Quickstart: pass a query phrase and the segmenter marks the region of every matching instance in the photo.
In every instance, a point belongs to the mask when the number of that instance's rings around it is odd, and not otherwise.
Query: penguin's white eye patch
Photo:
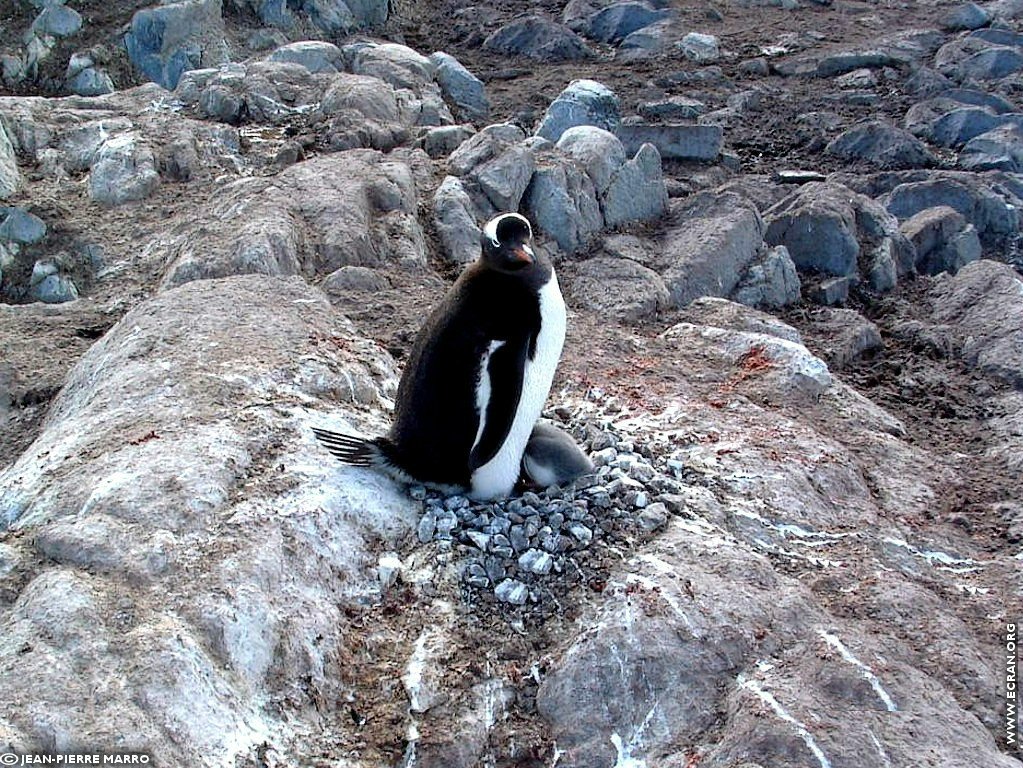
[[[535,255],[532,249],[529,245],[523,245],[522,248],[530,257],[534,257]]]

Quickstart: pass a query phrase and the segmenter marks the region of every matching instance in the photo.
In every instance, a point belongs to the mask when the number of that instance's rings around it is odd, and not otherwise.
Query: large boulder
[[[577,34],[567,27],[540,16],[534,15],[505,24],[485,39],[483,45],[484,50],[499,54],[523,56],[537,60],[555,62],[595,58],[595,54]]]
[[[433,219],[434,227],[440,239],[445,258],[457,264],[465,264],[476,260],[481,254],[480,238],[482,233],[474,215],[474,206],[460,179],[453,176],[447,176],[435,192],[433,200]]]
[[[1018,198],[1008,194],[1000,185],[997,190],[972,173],[951,176],[938,176],[921,181],[908,181],[898,184],[880,199],[887,210],[903,222],[920,212],[929,208],[948,206],[960,213],[977,231],[984,242],[999,242],[1019,231],[1020,223]]]
[[[222,14],[222,0],[187,0],[182,2],[140,10],[133,16],[129,30],[125,37],[125,44],[131,61],[147,78],[170,90],[174,90],[184,71],[219,65],[229,60]]]
[[[847,130],[830,142],[825,149],[826,153],[848,160],[863,160],[882,169],[900,169],[937,166],[937,159],[924,143],[908,132],[883,121],[874,120]]]
[[[127,202],[146,198],[157,188],[160,180],[155,156],[151,148],[135,133],[125,133],[106,140],[98,149],[95,162],[91,168],[89,176],[89,194],[92,199],[110,205],[119,205]]]
[[[601,231],[604,223],[594,181],[584,168],[558,152],[549,152],[541,155],[523,200],[524,209],[538,230],[554,240],[564,253],[573,253],[584,248],[595,235]]]
[[[344,71],[344,64],[342,51],[336,46],[328,42],[315,40],[309,40],[290,43],[275,50],[270,56],[271,61],[296,63],[302,66],[311,73],[334,73]]]
[[[959,347],[959,352],[968,365],[1018,388],[1023,388],[1023,303],[1019,300],[1023,292],[1023,282],[1015,271],[1007,265],[985,259],[966,264],[955,276],[945,275],[928,292],[933,321],[950,327]]]
[[[619,99],[609,88],[598,82],[590,80],[577,80],[570,83],[548,107],[536,131],[536,135],[557,142],[566,130],[574,126],[591,125],[616,134],[621,122]]]
[[[955,273],[964,265],[980,258],[982,249],[976,230],[972,224],[968,224],[963,216],[949,206],[939,206],[919,212],[900,225],[900,229],[914,246],[917,254],[916,267],[919,272],[926,274],[935,274],[945,271]]]
[[[396,542],[413,528],[417,508],[397,486],[375,473],[342,468],[326,459],[304,427],[310,405],[351,419],[378,406],[393,365],[385,352],[359,338],[320,293],[297,280],[244,277],[193,283],[149,299],[127,315],[77,363],[50,408],[45,429],[17,461],[0,472],[0,529],[17,532],[2,545],[0,661],[5,669],[16,663],[24,674],[0,676],[0,712],[5,734],[28,751],[89,749],[94,740],[178,764],[210,765],[259,760],[267,749],[306,761],[291,715],[332,709],[345,698],[347,660],[354,649],[346,608],[379,590],[371,545]]]
[[[655,9],[644,2],[616,2],[595,12],[586,19],[582,26],[582,33],[593,39],[605,42],[619,42],[634,32],[670,18],[673,13],[668,9]]]
[[[684,307],[697,298],[705,296],[727,297],[735,290],[744,271],[764,253],[764,223],[755,207],[734,193],[701,193],[672,208],[669,228],[659,239],[659,246],[663,251],[661,272],[675,306]]]
[[[871,199],[839,184],[827,182],[811,182],[765,211],[764,216],[767,226],[764,239],[771,245],[784,245],[798,269],[817,275],[851,277],[861,273],[876,290],[887,290],[893,288],[898,277],[913,271],[915,258],[913,247],[899,231],[897,220]]]
[[[609,227],[615,227],[631,222],[658,218],[667,210],[668,196],[663,179],[660,154],[653,144],[644,144],[638,149],[633,158],[625,162],[614,174],[602,199],[602,205],[605,224]]]
[[[597,313],[602,317],[619,319],[630,322],[649,318],[670,305],[670,296],[662,279],[655,271],[629,259],[603,255],[582,262],[570,269],[570,279],[565,282],[572,306],[585,308]]]
[[[443,52],[435,52],[429,57],[436,67],[435,77],[445,98],[452,106],[454,115],[458,119],[471,122],[485,121],[489,114],[490,107],[483,82],[462,65],[455,57]]]
[[[354,150],[297,163],[273,178],[242,179],[226,183],[218,190],[208,214],[179,226],[169,238],[161,238],[158,247],[168,261],[163,283],[166,288],[196,280],[252,273],[271,275],[325,275],[343,266],[420,265],[425,263],[425,239],[416,217],[418,201],[413,173],[404,161],[369,150]]]

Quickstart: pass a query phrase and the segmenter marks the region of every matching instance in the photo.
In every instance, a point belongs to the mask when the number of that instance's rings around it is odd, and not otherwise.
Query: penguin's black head
[[[532,238],[531,226],[526,218],[517,213],[504,213],[493,218],[484,226],[482,238],[482,260],[488,267],[503,272],[519,272],[528,269],[536,264],[537,259],[530,245]]]

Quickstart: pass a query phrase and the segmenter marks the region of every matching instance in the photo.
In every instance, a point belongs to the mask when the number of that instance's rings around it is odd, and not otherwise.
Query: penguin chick
[[[510,495],[520,475],[522,455],[548,395],[565,338],[566,312],[554,268],[546,256],[531,249],[532,231],[528,220],[516,213],[505,213],[491,219],[482,230],[482,256],[463,272],[420,329],[399,383],[392,426],[386,436],[368,439],[316,429],[313,434],[343,463],[380,468],[402,481],[466,489],[471,497],[484,501]]]
[[[594,465],[568,433],[549,423],[540,420],[534,427],[524,452],[522,462],[526,476],[535,484],[541,487],[547,487],[551,485],[564,485],[584,475],[594,472]]]

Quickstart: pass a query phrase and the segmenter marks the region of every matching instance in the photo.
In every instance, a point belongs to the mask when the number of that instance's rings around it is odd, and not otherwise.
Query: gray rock
[[[955,70],[962,79],[987,80],[997,80],[1023,70],[1023,53],[1015,48],[1000,46],[994,46],[978,52],[966,58],[958,63]]]
[[[1018,388],[1023,386],[1023,307],[1019,300],[1023,287],[1019,276],[1010,266],[984,259],[966,265],[954,276],[948,276],[934,284],[928,296],[932,309],[934,321],[951,327],[959,347],[960,354],[967,364],[990,376],[1005,381]]]
[[[344,71],[344,63],[341,50],[336,46],[328,42],[315,40],[309,40],[290,43],[279,48],[269,56],[272,61],[293,63],[301,66],[312,73],[332,73]]]
[[[489,161],[503,152],[509,147],[522,141],[526,137],[521,129],[511,124],[503,123],[488,126],[469,138],[450,155],[447,165],[450,172],[458,176],[466,176],[477,167]]]
[[[120,205],[129,201],[140,200],[150,195],[159,184],[159,176],[155,157],[151,149],[140,141],[139,137],[132,133],[125,133],[106,140],[100,147],[89,175],[89,195],[95,201],[110,205]]]
[[[1005,124],[972,138],[967,142],[959,156],[959,164],[963,169],[971,171],[1000,170],[1016,173],[1023,169],[1023,128],[1016,124]]]
[[[632,61],[645,59],[660,55],[668,52],[676,34],[672,20],[666,20],[649,25],[633,32],[623,39],[616,50],[614,57],[616,61]]]
[[[864,51],[862,52],[848,52],[830,55],[823,58],[816,65],[816,75],[823,78],[841,75],[863,68],[897,67],[901,62],[899,58],[883,51]]]
[[[706,64],[713,63],[719,60],[721,56],[718,38],[713,35],[695,32],[689,32],[678,42],[678,48],[686,58],[700,64]]]
[[[519,556],[518,561],[519,567],[527,572],[539,575],[545,575],[551,572],[554,562],[553,557],[548,553],[541,550],[533,549],[528,549]]]
[[[803,341],[799,331],[770,314],[718,297],[702,297],[695,300],[680,312],[681,318],[688,323],[738,331],[772,336],[802,345]]]
[[[206,211],[170,236],[154,243],[155,250],[168,266],[163,279],[164,289],[189,282],[242,274],[323,276],[346,266],[378,267],[388,265],[419,269],[426,265],[426,239],[415,215],[418,207],[416,183],[409,165],[396,158],[371,150],[357,150],[318,157],[290,166],[273,177],[236,179],[217,186]],[[193,243],[201,240],[204,248],[196,250]]]
[[[814,330],[816,342],[815,349],[832,370],[843,368],[871,353],[875,353],[885,347],[878,327],[854,310],[845,309],[821,308],[810,312],[809,320]]]
[[[848,160],[864,160],[882,169],[898,169],[931,167],[937,164],[937,159],[920,140],[908,132],[882,121],[870,121],[843,132],[825,147],[826,153]]]
[[[953,178],[940,177],[922,181],[899,184],[881,199],[888,211],[903,221],[926,209],[944,205],[954,209],[964,216],[969,223],[973,224],[982,240],[996,241],[1019,231],[1019,212],[1015,203],[1011,202],[978,179],[964,175]]]
[[[49,304],[58,304],[76,300],[80,296],[74,283],[69,277],[58,273],[57,266],[51,262],[37,262],[33,270],[29,294],[33,300]]]
[[[848,301],[849,293],[852,283],[851,277],[846,276],[839,276],[825,279],[812,286],[808,292],[808,298],[813,302],[827,306],[843,305]]]
[[[0,200],[10,197],[20,188],[22,181],[16,158],[15,151],[2,122],[0,122]]]
[[[0,240],[24,244],[30,244],[38,242],[45,238],[47,231],[46,225],[43,220],[21,208],[14,207],[5,209],[0,208],[0,215],[4,216],[0,221]]]
[[[450,154],[475,134],[475,130],[470,125],[456,125],[427,128],[420,140],[422,147],[431,158],[439,158]]]
[[[605,194],[615,174],[625,163],[627,158],[625,150],[618,137],[603,129],[588,125],[572,127],[565,131],[557,141],[556,147],[570,156],[581,165],[594,183],[598,195]]]
[[[326,277],[321,285],[322,290],[329,295],[335,296],[350,293],[375,293],[387,289],[390,285],[389,281],[375,269],[359,266],[345,266],[333,272]]]
[[[770,73],[770,65],[767,59],[763,57],[755,57],[757,58],[747,59],[740,62],[737,68],[740,73],[750,76],[757,77],[767,77]]]
[[[574,253],[584,248],[602,228],[604,222],[598,200],[598,192],[591,177],[587,174],[585,166],[555,155],[542,155],[523,198],[524,209],[536,228],[557,242],[559,248],[566,253]]]
[[[376,395],[375,375],[394,375],[387,355],[355,334],[316,290],[301,281],[258,276],[199,282],[158,294],[138,306],[91,348],[68,375],[32,450],[0,472],[0,527],[17,526],[20,549],[33,565],[15,592],[4,578],[4,665],[14,653],[33,683],[0,677],[1,698],[53,716],[16,720],[30,745],[52,738],[55,720],[71,742],[88,733],[114,734],[124,749],[156,752],[188,764],[201,764],[210,755],[243,759],[265,741],[251,729],[256,716],[262,725],[287,728],[284,713],[255,715],[263,693],[313,708],[319,696],[343,697],[342,670],[350,641],[344,611],[359,595],[378,594],[378,552],[394,550],[414,529],[419,505],[393,484],[371,473],[345,471],[324,462],[311,437],[297,438],[288,451],[302,465],[289,489],[249,486],[244,473],[258,453],[275,454],[271,432],[296,435],[292,417],[273,416],[261,426],[233,421],[223,409],[224,397],[251,413],[263,408],[265,376],[287,381],[306,402],[321,402],[344,419],[355,413],[317,388],[317,377],[362,382]],[[49,691],[58,684],[76,697],[114,677],[122,682],[88,713]],[[80,461],[73,473],[63,458],[45,478],[37,469],[64,444]],[[253,510],[269,500],[283,517],[272,524]],[[230,371],[240,379],[209,386],[211,370]],[[316,339],[345,344],[344,362]],[[297,677],[307,680],[308,691],[289,690]],[[306,483],[314,485],[322,507],[311,501]],[[66,676],[75,663],[84,663],[81,675]],[[189,595],[185,606],[174,598],[179,589]],[[195,536],[213,549],[195,549]],[[31,504],[15,503],[24,493]]]
[[[527,602],[529,595],[529,590],[527,586],[520,581],[508,578],[502,581],[495,587],[495,595],[500,602],[508,603],[512,605],[523,605]]]
[[[661,271],[675,306],[683,307],[701,296],[729,297],[735,289],[743,272],[764,252],[764,223],[754,206],[733,193],[701,193],[672,206],[670,227],[659,240],[666,268]]]
[[[308,14],[310,22],[319,29],[329,34],[340,35],[350,34],[357,29],[359,25],[346,0],[303,0],[302,8]]]
[[[992,20],[991,15],[984,9],[972,2],[967,2],[950,11],[941,22],[941,26],[945,29],[952,31],[972,30],[987,26]]]
[[[110,76],[102,70],[91,67],[80,71],[66,83],[72,92],[82,96],[97,96],[115,92],[114,84]]]
[[[397,88],[417,89],[428,83],[432,83],[437,67],[429,58],[406,46],[394,43],[356,43],[343,48],[350,70],[355,74],[378,78]]]
[[[633,153],[644,143],[654,144],[662,158],[713,161],[720,155],[723,137],[723,128],[717,125],[700,125],[681,123],[655,124],[629,121],[622,123],[616,131],[624,146],[627,153]]]
[[[576,33],[566,27],[539,16],[531,16],[513,21],[501,27],[484,40],[483,49],[494,53],[523,56],[541,61],[553,62],[590,59],[596,55]]]
[[[535,134],[554,142],[558,141],[564,132],[569,128],[582,125],[591,125],[615,133],[621,122],[619,102],[617,96],[609,89],[600,83],[590,80],[575,80],[569,84],[548,107]]]
[[[659,311],[668,307],[671,298],[663,279],[655,271],[628,259],[605,256],[598,256],[578,264],[572,271],[569,293],[572,305],[588,309],[606,316],[632,322],[651,318]]]
[[[764,213],[767,228],[763,238],[771,245],[785,245],[797,268],[841,276],[855,274],[860,249],[855,211],[851,203],[856,194],[843,187],[825,183],[809,183]]]
[[[731,296],[732,300],[751,307],[760,307],[776,309],[798,302],[801,297],[801,284],[796,268],[785,246],[775,246],[767,251],[762,258],[749,265]]]
[[[656,10],[641,2],[618,2],[610,5],[594,13],[587,19],[582,33],[591,38],[605,42],[618,42],[635,32],[652,24],[665,20],[671,16],[671,11],[666,9]]]
[[[637,516],[637,521],[641,529],[645,531],[650,532],[663,528],[666,524],[668,519],[668,514],[666,505],[662,502],[656,502],[645,506]]]
[[[25,62],[21,56],[9,54],[0,54],[0,77],[4,83],[10,86],[14,86],[23,81],[27,74]]]
[[[445,98],[452,106],[455,117],[461,120],[477,122],[486,120],[489,115],[490,108],[483,82],[462,65],[455,57],[443,52],[435,52],[429,57],[436,67],[435,77]]]
[[[615,227],[630,222],[651,220],[660,217],[667,210],[668,198],[662,175],[661,158],[655,146],[651,144],[642,144],[632,159],[627,161],[613,176],[602,199],[604,222],[609,227]]]
[[[83,21],[81,15],[73,9],[62,5],[52,5],[44,8],[33,23],[31,29],[34,34],[40,36],[48,35],[56,37],[67,37],[75,34],[81,29]]]
[[[918,126],[916,132],[941,146],[950,147],[961,146],[971,139],[1004,123],[1004,119],[987,108],[970,106],[953,108]],[[907,127],[911,126],[914,120],[923,117],[919,111],[914,114],[914,110],[919,110],[935,104],[939,107],[948,103],[940,99],[921,105],[917,105],[906,114]]]
[[[641,103],[638,108],[639,114],[644,118],[651,121],[659,121],[694,120],[707,111],[707,107],[703,102],[683,96],[674,96],[663,100]]]
[[[435,192],[433,200],[433,223],[442,244],[442,252],[446,259],[457,264],[465,264],[477,260],[481,253],[480,238],[482,234],[473,213],[474,208],[471,199],[458,178],[453,176],[447,176]]]
[[[479,186],[497,211],[516,211],[531,180],[535,166],[535,160],[532,152],[520,145],[513,145],[494,158],[474,168],[470,176]]]
[[[917,255],[916,267],[921,272],[928,274],[937,274],[944,271],[955,273],[965,264],[980,258],[981,245],[975,229],[960,213],[946,205],[920,211],[901,225],[901,230],[915,246]]]
[[[348,74],[334,75],[320,103],[320,109],[328,118],[328,130],[331,146],[339,151],[361,147],[388,151],[408,139],[412,121],[409,116],[403,114],[397,91],[389,84],[371,76]]]
[[[187,0],[182,2],[140,10],[134,14],[129,31],[125,37],[125,44],[132,63],[148,78],[169,90],[174,90],[184,71],[218,65],[229,60],[225,37],[225,29],[222,17],[222,0]]]

